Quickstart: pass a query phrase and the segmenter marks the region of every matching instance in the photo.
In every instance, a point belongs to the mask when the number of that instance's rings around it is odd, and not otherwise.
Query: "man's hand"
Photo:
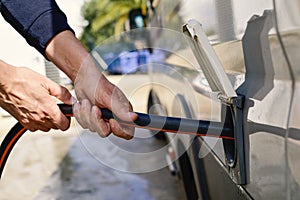
[[[111,119],[108,121],[101,119],[101,112],[99,108],[107,108],[113,112],[119,119],[126,121],[133,121],[138,117],[133,111],[132,106],[126,97],[119,88],[114,85],[108,81],[104,75],[100,72],[95,63],[91,57],[87,57],[85,61],[82,65],[77,75],[75,82],[75,91],[78,98],[81,102],[74,105],[74,114],[78,121],[84,128],[88,128],[92,131],[96,131],[101,137],[106,137],[112,132],[117,136],[121,137],[125,139],[130,139],[133,137],[134,129],[135,128],[131,127],[121,126],[115,119]]]
[[[44,131],[49,131],[51,128],[65,130],[69,128],[70,120],[62,114],[52,97],[55,97],[67,104],[72,104],[73,98],[67,89],[53,82],[47,78],[26,68],[20,67],[14,67],[5,63],[0,60],[0,106],[3,108],[13,116],[27,129],[31,131],[41,130]]]
[[[68,31],[63,31],[54,37],[48,44],[46,48],[46,56],[63,71],[64,71],[75,84],[75,91],[80,103],[76,103],[74,106],[74,115],[83,128],[87,128],[92,131],[96,131],[100,136],[105,137],[109,135],[112,131],[117,136],[127,139],[133,138],[134,128],[122,127],[116,120],[112,119],[105,121],[101,118],[101,112],[98,107],[110,109],[117,117],[125,121],[133,121],[137,118],[136,114],[132,112],[132,106],[120,89],[109,82],[102,74],[93,60],[83,46],[76,38],[72,32]]]

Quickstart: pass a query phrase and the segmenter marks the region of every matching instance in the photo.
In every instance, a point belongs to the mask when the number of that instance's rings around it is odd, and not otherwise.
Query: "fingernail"
[[[73,111],[75,116],[79,113],[80,108],[80,104],[78,103],[74,103],[73,107]]]
[[[81,104],[84,108],[89,107],[90,107],[90,103],[88,99],[83,99],[81,102]]]
[[[125,139],[128,140],[134,139],[133,138],[133,136],[131,135],[127,135]]]
[[[99,115],[99,111],[97,107],[98,106],[93,106],[92,108],[92,112],[94,116],[98,119],[101,117],[99,117],[100,113]]]
[[[132,112],[130,112],[129,115],[131,120],[133,120],[133,121],[137,119],[138,117],[138,115],[136,113]]]

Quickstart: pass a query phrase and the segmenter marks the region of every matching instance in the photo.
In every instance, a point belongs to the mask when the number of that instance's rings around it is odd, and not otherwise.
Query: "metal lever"
[[[188,23],[183,26],[183,33],[187,35],[190,39],[188,40],[195,56],[209,84],[212,91],[213,92],[217,93],[218,98],[222,101],[224,100],[228,102],[230,98],[237,97],[237,95],[232,85],[227,76],[219,59],[209,41],[201,25],[198,21],[194,20],[189,20]]]
[[[224,69],[218,57],[210,43],[200,23],[195,20],[191,20],[183,26],[183,31],[189,38],[189,44],[206,78],[213,93],[216,93],[217,97],[222,103],[222,115],[221,117],[225,124],[232,124],[233,128],[233,135],[236,140],[223,140],[224,149],[227,167],[227,172],[234,182],[241,185],[247,184],[249,180],[248,163],[248,156],[246,151],[247,147],[248,139],[244,134],[244,96],[236,93],[224,70]]]

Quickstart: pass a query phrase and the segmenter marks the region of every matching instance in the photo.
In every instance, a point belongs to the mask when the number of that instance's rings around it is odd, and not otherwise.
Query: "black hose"
[[[0,179],[2,174],[2,173],[10,153],[14,146],[22,135],[26,132],[27,128],[26,130],[18,121],[17,125],[16,123],[12,129],[11,129],[2,142],[0,148]]]
[[[0,149],[0,180],[4,169],[6,162],[13,148],[22,135],[28,130],[26,129],[25,129],[21,123],[17,122],[13,127],[8,133],[5,137],[1,144]],[[64,115],[69,117],[73,116],[73,112],[72,107],[71,105],[61,104],[57,104]]]
[[[139,113],[135,113],[139,116],[134,122],[129,122],[123,121],[115,117],[110,110],[101,108],[102,116],[103,119],[107,119],[115,118],[121,124],[125,126],[130,126],[166,132],[170,132],[184,134],[191,134],[197,136],[207,136],[220,138],[234,140],[233,131],[233,127],[229,126],[224,127],[224,124],[218,122],[214,122],[198,120],[188,119],[169,117]],[[0,178],[10,153],[14,146],[20,138],[27,130],[18,122],[14,126],[9,132],[4,139],[1,144],[0,149]],[[68,117],[73,117],[73,112],[72,105],[58,104],[59,107],[63,114]]]

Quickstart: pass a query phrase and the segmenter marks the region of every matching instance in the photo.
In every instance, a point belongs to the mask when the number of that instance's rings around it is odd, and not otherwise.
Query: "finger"
[[[129,126],[122,126],[124,125],[121,126],[124,132],[128,135],[132,136],[132,139],[134,137],[135,129],[135,127]]]
[[[34,132],[38,130],[36,127],[36,126],[33,125],[29,126],[23,125],[25,129],[29,130],[30,132]]]
[[[133,128],[127,129],[129,128],[124,128],[114,119],[110,119],[109,122],[111,129],[114,134],[115,135],[119,137],[121,137],[128,140],[133,138],[134,132],[134,128],[132,129]]]
[[[111,105],[113,105],[111,109],[113,112],[115,114],[121,119],[125,121],[131,121],[135,120],[135,116],[129,113],[133,112],[132,111],[132,107],[131,105],[123,93],[116,87],[115,87],[113,92],[111,101]]]
[[[112,109],[113,113],[120,119],[124,121],[128,121],[131,122],[135,121],[138,117],[138,115],[137,114],[133,112],[131,104],[127,99],[125,100],[121,98],[120,97],[119,102],[117,102],[118,100],[113,98],[113,105],[114,105]]]
[[[44,132],[48,132],[52,129],[44,126],[41,126],[37,129]]]
[[[47,132],[51,129],[59,129],[56,124],[55,125],[50,117],[48,117],[41,122],[37,122],[37,124],[41,125],[39,126],[45,127],[42,129],[38,129],[46,132]]]
[[[132,121],[136,120],[138,116],[134,113],[131,111],[133,111],[132,106],[126,97],[120,89],[114,85],[109,82],[103,77],[102,79],[101,77],[101,88],[97,89],[97,91],[103,90],[103,94],[100,96],[96,95],[96,106],[97,105],[101,107],[105,107],[109,109],[119,118],[125,121]],[[103,102],[102,106],[100,102]],[[100,105],[97,104],[98,103],[100,103]]]
[[[83,124],[82,124],[84,128],[89,128],[90,122],[91,105],[89,101],[90,100],[84,99],[83,99],[81,103],[80,112],[80,117]]]
[[[64,87],[57,84],[49,79],[46,80],[48,80],[47,84],[48,90],[50,95],[54,96],[63,102],[67,104],[71,104],[74,103],[75,100],[74,99],[68,90]],[[52,106],[51,104],[49,115],[52,120],[53,125],[59,129],[60,129],[63,131],[67,130],[69,128],[70,124],[70,120],[62,113],[57,105],[53,102],[52,101]]]
[[[30,131],[33,132],[37,131],[38,130],[42,130],[40,131],[46,132],[50,131],[51,128],[43,126],[43,125],[33,122],[29,125],[30,124],[24,125],[23,124],[24,128],[25,128]]]
[[[74,116],[78,122],[82,127],[83,128],[87,128],[87,127],[83,122],[80,115],[80,111],[81,107],[80,103],[75,103],[73,107],[73,112]]]
[[[97,130],[98,123],[97,125],[97,123],[98,119],[97,121],[97,116],[95,115],[97,115],[94,109],[95,105],[94,107],[93,105],[91,110],[89,120],[90,118],[89,130],[93,132],[96,132]]]
[[[93,126],[97,133],[102,137],[106,137],[110,135],[111,131],[109,124],[110,123],[105,122],[101,117],[102,117],[102,114],[100,110],[97,106],[93,106],[92,108],[91,117],[91,126]]]
[[[67,130],[70,126],[70,119],[65,116],[60,110],[58,106],[55,103],[52,110],[52,114],[49,116],[52,118],[52,122],[54,126],[55,127],[63,131]]]
[[[39,130],[46,132],[50,130],[52,128],[57,129],[53,123],[52,124],[51,119],[49,116],[45,116],[41,118],[40,119],[38,115],[33,114],[29,120],[29,118],[25,119],[19,119],[18,121],[22,124],[24,128],[32,132],[36,132],[34,131]]]
[[[74,115],[79,124],[83,127],[81,128],[87,129],[88,127],[88,123],[85,121],[83,116],[81,116],[81,108],[82,110],[81,106],[82,107],[80,103],[75,103],[73,109]]]
[[[49,94],[57,98],[63,102],[63,103],[68,104],[70,105],[75,103],[76,102],[76,98],[72,96],[68,89],[60,85],[55,83],[50,80],[48,82],[48,88]]]

